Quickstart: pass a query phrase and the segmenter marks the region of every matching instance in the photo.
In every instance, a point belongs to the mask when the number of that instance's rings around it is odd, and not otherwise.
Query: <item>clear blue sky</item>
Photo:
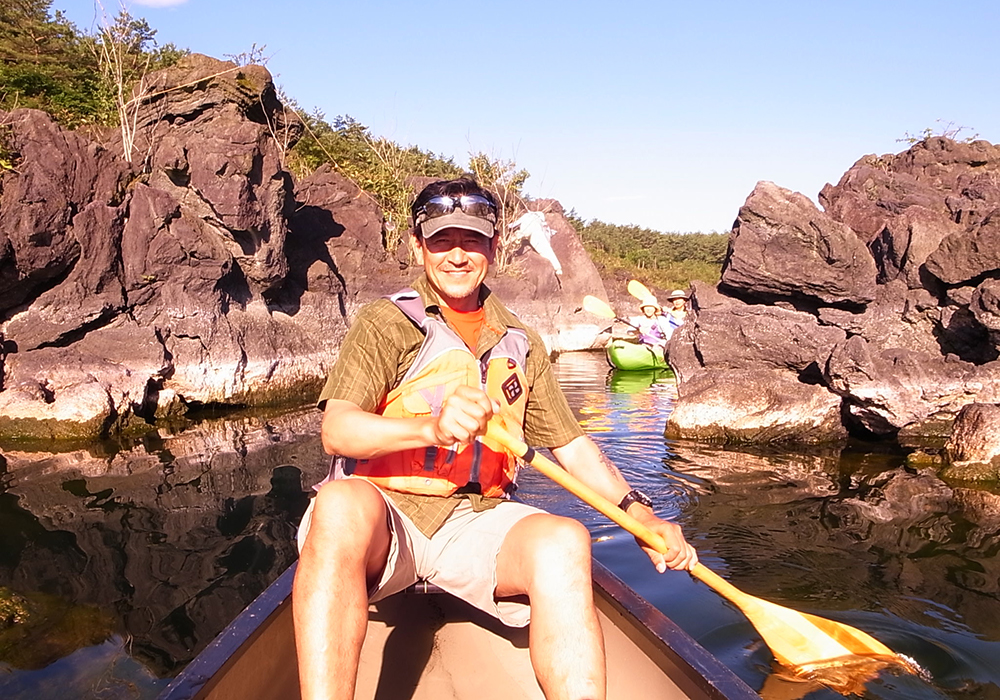
[[[1000,2],[972,0],[963,3],[883,0],[721,2],[510,0],[501,2],[375,1],[144,0],[128,7],[158,31],[156,40],[220,58],[263,45],[276,81],[306,109],[319,108],[330,118],[346,113],[371,128],[373,134],[449,156],[464,167],[472,150],[511,160],[531,173],[525,189],[535,197],[554,197],[586,218],[669,231],[727,231],[757,180],[769,180],[817,200],[818,191],[867,153],[895,153],[909,147],[896,139],[949,125],[970,127],[959,134],[1000,142]],[[93,0],[54,0],[53,5],[82,28],[92,28],[96,12]],[[112,16],[119,6],[108,0],[105,6]]]

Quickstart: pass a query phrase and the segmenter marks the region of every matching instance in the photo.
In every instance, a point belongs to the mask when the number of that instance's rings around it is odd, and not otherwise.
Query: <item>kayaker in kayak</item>
[[[541,338],[510,313],[483,283],[497,248],[498,206],[493,196],[468,178],[428,184],[411,206],[415,226],[408,242],[424,272],[412,288],[364,306],[350,328],[320,397],[323,449],[338,458],[304,516],[299,535],[300,559],[292,592],[302,699],[353,698],[369,605],[424,578],[513,627],[530,624],[529,651],[537,679],[547,698],[599,699],[606,697],[603,641],[592,594],[590,536],[583,524],[511,500],[519,465],[515,457],[484,435],[491,418],[535,447],[547,447],[564,468],[661,535],[669,547],[667,556],[646,550],[657,570],[693,568],[698,558],[678,527],[655,516],[649,497],[630,487],[619,471],[581,429],[555,379]]]
[[[671,292],[667,299],[670,305],[663,314],[672,331],[683,324],[686,320],[688,314],[686,306],[688,296],[683,290],[677,289]]]
[[[643,344],[661,348],[665,347],[673,329],[668,324],[667,319],[662,316],[662,309],[655,297],[648,297],[640,302],[641,315],[633,317],[632,324],[638,329],[639,339]]]

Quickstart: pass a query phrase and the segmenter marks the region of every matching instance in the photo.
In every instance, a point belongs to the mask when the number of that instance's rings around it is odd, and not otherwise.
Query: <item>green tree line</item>
[[[158,46],[154,31],[145,20],[132,17],[124,10],[94,34],[82,31],[58,12],[51,9],[52,0],[5,0],[0,6],[0,108],[28,107],[44,110],[65,126],[75,128],[85,125],[117,126],[118,111],[115,99],[121,81],[133,82],[146,72],[171,65],[185,53],[171,44]],[[109,40],[116,43],[118,63],[113,67],[104,59]]]
[[[616,225],[594,220],[586,222],[571,212],[570,219],[581,237],[583,245],[601,271],[602,278],[619,280],[635,278],[650,286],[666,289],[686,288],[694,278],[713,284],[718,282],[728,243],[728,233],[665,233],[632,225]]]

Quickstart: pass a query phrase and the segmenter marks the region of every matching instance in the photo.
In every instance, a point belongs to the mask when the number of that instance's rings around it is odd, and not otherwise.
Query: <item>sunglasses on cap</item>
[[[424,221],[453,213],[456,207],[468,215],[485,219],[495,224],[497,217],[497,208],[491,201],[482,195],[474,194],[455,197],[444,195],[434,196],[417,209],[414,223],[419,224]]]

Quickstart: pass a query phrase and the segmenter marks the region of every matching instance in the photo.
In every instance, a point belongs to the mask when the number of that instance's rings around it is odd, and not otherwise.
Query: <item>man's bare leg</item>
[[[388,557],[390,539],[385,502],[375,487],[359,478],[331,482],[323,486],[316,498],[311,525],[302,549],[293,587],[293,612],[302,700],[353,700],[360,654],[367,626],[369,584],[380,576]]]
[[[603,636],[593,598],[591,568],[590,535],[583,525],[571,519],[545,514],[535,514],[522,519],[509,532],[500,550],[497,563],[497,597],[528,594],[531,606],[529,649],[536,677],[548,700],[603,700],[606,695],[606,674]]]

